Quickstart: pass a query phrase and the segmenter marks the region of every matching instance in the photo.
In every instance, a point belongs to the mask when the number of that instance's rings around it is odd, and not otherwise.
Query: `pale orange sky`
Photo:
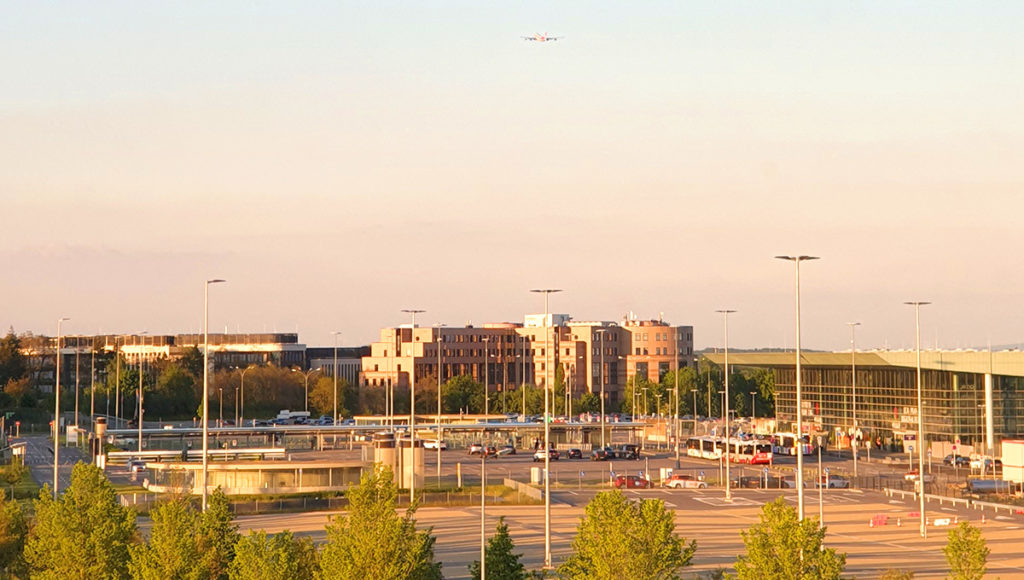
[[[914,316],[903,300],[932,300],[922,313],[923,341],[949,348],[1023,342],[1021,227],[1024,148],[1021,7],[1008,3],[779,3],[737,2],[556,5],[538,2],[497,5],[465,1],[426,7],[397,2],[279,5],[244,3],[11,5],[0,23],[0,148],[1,324],[52,335],[57,317],[70,316],[68,332],[193,331],[201,325],[202,279],[228,278],[212,292],[211,326],[232,331],[297,331],[307,344],[331,344],[330,330],[342,330],[344,344],[368,343],[382,326],[407,322],[400,308],[424,308],[423,324],[514,320],[543,306],[530,287],[564,287],[551,309],[582,319],[618,320],[628,312],[694,326],[697,346],[721,345],[720,307],[739,309],[729,326],[735,346],[792,346],[792,267],[771,257],[784,252],[823,256],[804,268],[804,343],[811,348],[848,348],[847,321],[860,320],[859,346],[911,347]],[[539,32],[565,36],[556,43],[525,42],[519,37]]]

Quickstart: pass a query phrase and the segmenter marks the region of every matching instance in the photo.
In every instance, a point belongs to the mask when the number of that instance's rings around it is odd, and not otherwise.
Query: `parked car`
[[[693,488],[703,489],[707,487],[706,482],[693,475],[683,474],[673,474],[668,479],[663,482],[663,486],[674,489]]]
[[[425,450],[426,449],[436,450],[440,448],[442,450],[447,450],[448,446],[447,442],[443,440],[440,441],[436,440],[424,440],[423,446]]]
[[[485,446],[484,449],[484,453],[489,457],[497,456],[498,454],[497,448],[493,446]]]
[[[640,458],[640,451],[638,445],[629,444],[621,445],[615,452],[615,456],[619,458],[636,460]]]
[[[497,450],[497,455],[501,456],[504,455],[516,455],[517,453],[516,448],[512,445],[504,445]]]
[[[539,450],[534,453],[533,458],[534,462],[540,461],[544,461],[545,457],[545,450]],[[546,452],[549,454],[550,460],[559,460],[560,454],[556,449],[550,449]]]
[[[970,461],[970,469],[982,470],[986,473],[998,473],[1002,471],[1002,463],[1000,459],[994,459],[985,457],[987,458],[979,458]]]
[[[639,488],[644,489],[653,487],[651,481],[640,476],[634,475],[620,475],[615,478],[613,483],[615,487],[619,489],[626,488]]]
[[[468,448],[468,455],[483,454],[484,452],[484,448],[483,444],[479,443],[471,443]]]
[[[822,475],[820,479],[817,483],[817,487],[834,488],[849,488],[850,483],[847,479],[837,475],[827,475],[829,476]]]
[[[127,463],[127,467],[129,472],[134,473],[138,473],[142,471],[146,470],[146,462],[140,459],[130,459]]]
[[[570,448],[567,453],[567,459],[582,459],[583,457],[581,449],[575,448]]]
[[[960,455],[955,455],[950,454],[945,456],[943,460],[943,465],[953,466],[955,461],[955,465],[959,467],[970,467],[970,458],[966,456]]]
[[[591,459],[595,461],[610,460],[616,457],[615,451],[609,447],[605,447],[601,448],[597,448],[593,450],[591,455]]]
[[[916,481],[922,479],[927,483],[934,481],[934,476],[930,474],[924,474],[923,479],[920,475],[919,471],[915,469],[909,471],[904,475],[904,479],[910,481]]]

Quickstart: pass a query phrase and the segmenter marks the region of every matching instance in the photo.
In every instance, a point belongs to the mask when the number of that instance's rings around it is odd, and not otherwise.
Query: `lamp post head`
[[[797,262],[803,261],[820,259],[819,257],[815,256],[802,255],[796,256],[777,255],[775,258],[785,260]]]
[[[530,292],[535,293],[543,293],[548,294],[553,293],[557,293],[563,291],[560,289],[531,289]]]
[[[715,311],[717,313],[726,314],[726,315],[737,312],[737,310],[729,309],[720,309]]]
[[[908,305],[912,305],[916,307],[932,304],[928,301],[906,301],[902,304]]]
[[[224,279],[209,279],[211,280],[206,280],[206,284],[210,284],[223,283],[227,281]]]

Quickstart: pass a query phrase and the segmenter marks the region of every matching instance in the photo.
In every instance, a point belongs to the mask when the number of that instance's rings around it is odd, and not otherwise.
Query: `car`
[[[987,473],[1001,472],[1002,468],[1002,463],[1000,459],[994,459],[986,457],[984,458],[978,458],[970,461],[970,468],[976,470],[981,470]]]
[[[129,472],[134,473],[138,473],[142,471],[146,470],[146,462],[140,459],[134,458],[127,461],[127,468]]]
[[[927,483],[934,481],[934,476],[930,474],[926,474],[921,478],[918,470],[914,469],[909,471],[904,475],[904,479],[908,481],[917,481],[918,479],[923,479]]]
[[[822,475],[817,483],[817,487],[824,487],[829,489],[836,488],[840,488],[844,489],[850,487],[850,483],[848,479],[842,477],[837,475],[827,475],[829,476]]]
[[[950,454],[945,456],[943,460],[943,464],[948,466],[952,466],[963,467],[970,467],[970,458],[966,456],[960,455],[955,455]]]
[[[516,455],[518,450],[512,445],[505,445],[497,449],[497,455]]]
[[[795,488],[795,482],[787,479],[769,475],[770,476],[744,476],[731,480],[731,485],[738,488],[761,489],[772,489]]]
[[[539,450],[534,453],[533,458],[534,462],[540,461],[544,461],[545,457],[545,450]],[[560,454],[557,450],[553,449],[549,449],[547,452],[549,455],[550,460],[559,460]]]
[[[643,477],[635,475],[618,475],[612,484],[618,489],[626,488],[631,489],[635,488],[644,489],[653,487],[651,481]]]
[[[483,454],[484,452],[484,448],[483,444],[479,443],[471,443],[468,448],[468,455]]]
[[[484,452],[487,457],[493,457],[498,455],[498,452],[495,446],[485,446],[484,448]]]
[[[673,474],[667,479],[663,481],[663,486],[674,489],[692,488],[703,489],[707,487],[706,482],[696,476],[685,474]]]
[[[447,442],[443,440],[440,441],[436,440],[424,440],[423,445],[424,449],[441,450],[447,450],[448,446]]]
[[[612,448],[608,447],[594,449],[591,454],[591,458],[593,461],[610,460],[616,458],[615,452]]]
[[[637,460],[640,458],[640,451],[638,445],[629,444],[621,445],[615,452],[615,456],[619,458]]]
[[[583,457],[581,449],[577,448],[570,448],[567,453],[567,459],[582,459]]]

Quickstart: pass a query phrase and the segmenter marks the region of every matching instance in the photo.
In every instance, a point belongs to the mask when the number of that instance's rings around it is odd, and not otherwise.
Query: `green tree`
[[[146,393],[145,404],[147,416],[155,415],[160,416],[188,416],[196,407],[199,401],[195,397],[196,379],[182,367],[175,363],[171,362],[162,370],[152,391]]]
[[[471,413],[481,413],[483,409],[483,385],[467,375],[459,375],[444,383],[442,387],[442,400],[445,413],[457,413],[464,411]]]
[[[987,558],[990,552],[979,528],[972,526],[967,521],[963,521],[957,526],[949,530],[948,537],[948,542],[943,551],[950,566],[950,573],[949,578],[956,580],[972,580],[984,578],[987,566]]]
[[[485,549],[486,567],[486,577],[493,580],[523,580],[529,577],[524,566],[520,561],[522,555],[513,553],[515,546],[508,532],[508,527],[504,521],[504,517],[501,517],[498,522],[495,535],[490,538]],[[469,565],[469,570],[473,580],[480,580],[480,561],[476,560]]]
[[[113,488],[100,469],[90,464],[77,463],[72,470],[71,485],[54,501],[50,487],[44,486],[35,502],[35,520],[25,548],[25,557],[34,578],[61,580],[103,578],[128,578],[129,545],[134,541],[136,529],[134,512],[117,503]]]
[[[378,466],[362,475],[360,483],[348,492],[349,509],[346,515],[338,516],[326,526],[326,542],[321,551],[321,571],[318,577],[326,579],[353,579],[372,578],[384,580],[432,580],[441,578],[441,564],[434,562],[434,538],[429,531],[417,532],[414,518],[416,506],[410,506],[403,517],[396,513],[397,491],[390,468]]]
[[[845,567],[846,554],[838,554],[834,549],[822,547],[827,528],[819,526],[817,519],[812,518],[799,520],[796,510],[787,504],[782,496],[762,507],[760,522],[741,534],[748,553],[739,556],[735,565],[738,580],[820,580],[839,579]]]
[[[153,525],[148,543],[133,545],[130,550],[131,558],[129,570],[132,579],[149,580],[181,580],[201,577],[198,573],[196,564],[200,556],[197,549],[196,534],[199,516],[186,498],[176,498],[159,505],[152,510],[151,515]]]
[[[208,498],[206,511],[200,515],[197,533],[197,549],[201,557],[199,564],[204,579],[220,578],[225,580],[228,576],[228,568],[234,557],[235,547],[240,538],[237,525],[234,523],[228,499],[218,487]]]
[[[581,413],[600,413],[600,398],[597,394],[591,393],[584,393],[575,404],[576,409]]]
[[[0,340],[0,387],[2,387],[10,381],[21,379],[26,375],[27,369],[27,363],[24,355],[21,350],[21,339],[14,333],[13,328],[10,328],[6,336]]]
[[[28,528],[26,519],[18,502],[14,501],[7,501],[0,494],[0,579],[5,579],[22,577],[27,572],[23,552],[28,533]]]
[[[674,534],[674,512],[667,510],[661,500],[646,499],[635,502],[629,500],[618,490],[600,493],[588,504],[572,545],[573,553],[557,570],[562,577],[576,579],[677,578],[683,568],[690,565],[696,546],[696,541],[687,542]]]
[[[0,478],[9,486],[11,493],[11,499],[15,500],[14,491],[14,486],[23,480],[25,476],[28,472],[28,468],[19,457],[14,457],[11,463],[0,469]]]
[[[316,548],[310,538],[296,539],[289,530],[271,536],[261,530],[252,532],[239,540],[236,546],[235,556],[229,568],[229,579],[234,580],[276,580],[286,578],[292,580],[313,580],[318,569]]]
[[[334,377],[321,376],[310,386],[310,409],[313,414],[333,416],[335,396]],[[338,382],[337,404],[339,417],[351,415],[351,408],[347,406],[350,400],[346,393],[351,387],[346,379],[339,377]],[[419,388],[417,389],[418,400],[420,395]]]

